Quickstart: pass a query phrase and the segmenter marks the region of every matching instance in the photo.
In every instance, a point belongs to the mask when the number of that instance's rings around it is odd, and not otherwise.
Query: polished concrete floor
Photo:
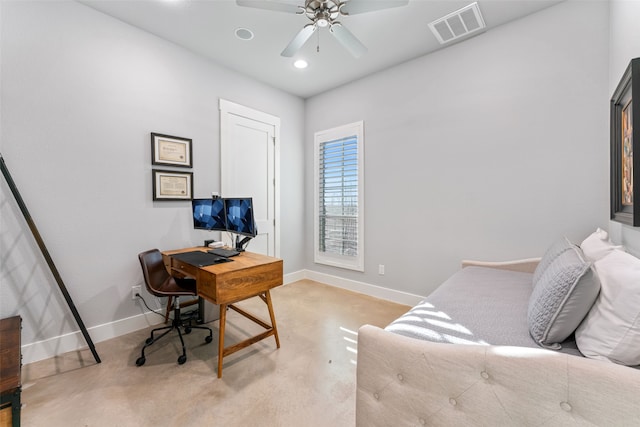
[[[410,308],[306,280],[273,289],[272,296],[281,345],[277,350],[273,336],[225,358],[222,379],[217,379],[217,321],[211,323],[215,340],[210,344],[204,344],[205,332],[195,330],[186,337],[187,361],[183,366],[175,363],[180,352],[178,335],[168,336],[148,348],[146,365],[139,367],[134,364],[151,328],[95,344],[102,363],[96,364],[89,350],[73,352],[23,366],[22,425],[27,427],[114,426],[353,426],[355,422],[355,387],[357,331],[363,323],[384,326]],[[262,330],[233,311],[228,311],[225,346]],[[255,298],[240,305],[267,320],[268,312],[261,300]]]

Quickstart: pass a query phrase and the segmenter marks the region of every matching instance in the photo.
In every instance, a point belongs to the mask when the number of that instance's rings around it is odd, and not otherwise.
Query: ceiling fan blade
[[[308,24],[301,30],[298,33],[285,49],[282,51],[281,56],[288,57],[292,57],[305,43],[311,36],[314,32],[317,27],[313,24]]]
[[[331,26],[330,31],[339,42],[356,58],[360,57],[369,50],[348,30],[339,23],[335,23]]]
[[[340,9],[341,13],[345,15],[352,15],[396,7],[405,6],[409,3],[409,0],[347,0]]]
[[[236,0],[236,3],[238,6],[255,8],[288,13],[302,13],[304,9],[300,6],[290,3],[280,1],[262,0]]]

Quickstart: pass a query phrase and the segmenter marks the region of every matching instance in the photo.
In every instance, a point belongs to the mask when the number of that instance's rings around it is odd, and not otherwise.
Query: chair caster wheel
[[[180,364],[181,365],[185,363],[187,359],[185,355],[181,355],[178,359],[178,364]]]
[[[193,330],[189,327],[185,327],[184,332],[186,334],[190,334],[192,331]]]
[[[153,338],[147,338],[145,342],[145,344],[149,345],[153,343],[154,339],[153,341]]]
[[[207,343],[211,343],[213,340],[212,336],[206,336],[205,338],[205,342]]]
[[[136,360],[136,364],[137,366],[141,366],[145,364],[146,360],[146,358],[145,357],[141,357]]]

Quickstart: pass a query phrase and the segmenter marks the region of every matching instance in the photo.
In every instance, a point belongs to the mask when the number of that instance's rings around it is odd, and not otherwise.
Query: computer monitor
[[[226,217],[226,230],[230,232],[250,237],[255,237],[257,233],[255,224],[253,211],[252,198],[225,198],[224,202]]]
[[[195,229],[199,229],[225,231],[227,228],[226,213],[224,199],[220,198],[210,198],[206,199],[192,199],[193,224]]]

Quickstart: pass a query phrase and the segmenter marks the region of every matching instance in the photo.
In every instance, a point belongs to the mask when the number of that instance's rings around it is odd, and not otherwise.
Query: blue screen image
[[[253,237],[256,235],[256,229],[254,221],[252,198],[225,198],[225,208],[227,220],[227,229],[228,231]]]
[[[194,228],[198,229],[215,230],[226,230],[226,221],[224,201],[223,199],[193,199],[192,204]]]

